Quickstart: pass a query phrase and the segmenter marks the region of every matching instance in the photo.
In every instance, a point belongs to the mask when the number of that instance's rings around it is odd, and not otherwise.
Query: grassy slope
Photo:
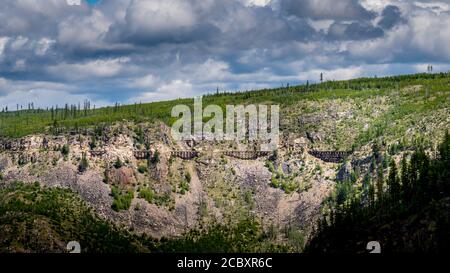
[[[210,95],[204,97],[203,104],[217,104],[223,107],[228,104],[272,103],[281,105],[281,119],[289,120],[296,109],[301,109],[303,114],[328,110],[320,107],[327,101],[338,108],[346,101],[362,110],[356,114],[365,114],[369,116],[374,113],[364,112],[366,108],[374,106],[371,99],[382,97],[388,97],[383,102],[388,109],[375,119],[370,119],[369,130],[363,132],[361,123],[343,124],[342,130],[355,127],[359,130],[353,141],[356,145],[361,145],[383,132],[385,128],[390,129],[388,133],[397,134],[408,124],[400,122],[393,127],[389,125],[407,117],[409,122],[414,122],[424,113],[448,107],[448,96],[450,89],[449,83],[450,79],[447,74],[417,74],[413,75],[384,78],[365,78],[348,81],[330,82],[314,85],[256,91]],[[0,113],[0,136],[7,137],[19,137],[35,133],[51,132],[56,120],[56,127],[67,131],[116,122],[124,119],[138,122],[160,120],[170,125],[174,118],[170,117],[173,105],[182,104],[192,105],[192,99],[181,99],[170,101],[104,108],[93,110],[72,112],[61,109],[52,116],[51,111],[41,110],[31,110],[16,112]],[[282,122],[282,128],[292,132],[302,128],[292,128],[292,122]],[[399,91],[413,85],[422,85],[421,89],[417,92]],[[343,146],[337,134],[332,134],[334,139],[330,140],[334,145]],[[307,102],[313,103],[308,106]]]

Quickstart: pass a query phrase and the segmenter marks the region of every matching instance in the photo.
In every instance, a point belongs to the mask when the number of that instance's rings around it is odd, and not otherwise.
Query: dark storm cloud
[[[211,11],[208,5],[203,6],[201,2],[188,0],[184,1],[149,1],[131,1],[125,12],[123,20],[114,22],[110,27],[106,35],[106,41],[114,43],[125,43],[146,46],[154,46],[163,43],[175,44],[186,43],[201,40],[207,40],[221,31],[208,20],[207,12]]]
[[[390,29],[395,26],[406,21],[402,16],[400,9],[396,6],[390,5],[386,7],[385,7],[381,15],[381,19],[378,24],[381,27],[385,29]]]
[[[238,1],[204,1],[208,4],[201,1],[171,1],[167,3],[160,1],[149,1],[160,3],[151,5],[144,1],[132,1],[126,12],[125,19],[111,26],[106,36],[107,41],[118,43],[129,43],[139,46],[151,47],[163,43],[173,43],[177,44],[197,42],[208,44],[216,47],[225,46],[241,47],[245,48],[268,42],[290,40],[307,40],[314,36],[315,30],[303,19],[294,19],[288,20],[275,12],[269,7],[247,7]]]
[[[328,35],[330,39],[345,40],[363,40],[377,38],[384,36],[384,32],[381,28],[373,26],[371,23],[364,22],[362,23],[358,22],[348,23],[340,23],[336,22],[330,26]]]
[[[279,0],[281,9],[288,14],[297,16],[303,18],[341,20],[369,20],[375,18],[375,13],[367,10],[360,4],[358,0],[342,0],[340,1],[332,0]]]

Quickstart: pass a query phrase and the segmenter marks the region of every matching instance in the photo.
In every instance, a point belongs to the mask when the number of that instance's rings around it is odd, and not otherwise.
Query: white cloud
[[[450,70],[450,64],[433,64],[433,72],[449,72]],[[427,69],[430,64],[428,63],[418,63],[420,64],[415,64],[413,65],[413,69],[418,73],[422,73],[427,72]]]
[[[68,92],[60,90],[34,89],[27,91],[16,91],[8,93],[5,97],[0,97],[0,105],[2,108],[7,106],[11,110],[16,110],[17,104],[25,106],[29,104],[27,103],[33,102],[35,107],[43,108],[57,105],[61,108],[66,102],[75,103],[82,102],[86,100],[90,100],[92,105],[99,107],[105,106],[111,104],[110,102],[102,100],[96,100],[91,98],[90,94],[72,94]]]
[[[67,85],[59,83],[48,82],[44,81],[16,81],[10,80],[0,77],[0,96],[4,96],[10,91],[29,91],[33,89],[41,89],[60,90],[69,91],[74,89]]]
[[[367,9],[370,10],[378,12],[380,12],[387,6],[391,4],[394,4],[392,3],[398,1],[396,0],[362,0],[361,3],[362,6]]]
[[[103,106],[110,104],[108,101],[95,99],[89,94],[82,94],[76,93],[73,87],[63,84],[59,84],[50,82],[26,81],[12,81],[0,77],[0,107],[3,108],[7,107],[11,110],[16,110],[17,104],[27,108],[28,103],[33,102],[36,108],[39,107],[44,108],[48,106],[55,106],[57,105],[62,106],[66,103],[72,104],[76,104],[87,99],[91,101],[92,105]]]
[[[117,75],[123,70],[125,65],[129,62],[129,58],[118,58],[116,59],[100,60],[96,60],[83,63],[79,63],[71,64],[63,63],[49,67],[48,70],[51,74],[60,76],[69,79],[74,80],[79,79],[94,78],[98,77],[103,78],[112,77]]]
[[[23,49],[25,45],[29,42],[29,39],[27,37],[19,36],[18,37],[14,39],[11,43],[10,48],[15,51]]]
[[[128,85],[129,87],[134,88],[155,88],[158,83],[158,78],[151,74],[145,76],[133,79],[132,79]]]
[[[216,81],[220,81],[226,78],[230,74],[229,69],[230,68],[228,63],[222,61],[218,61],[211,59],[207,59],[204,63],[198,64],[191,64],[184,66],[181,70],[181,72],[187,74],[188,78],[197,79],[201,80],[203,82]]]
[[[408,18],[407,24],[400,25],[389,32],[382,38],[347,43],[346,50],[354,58],[370,60],[381,62],[392,62],[399,58],[414,58],[417,56],[427,56],[430,60],[434,59],[440,62],[450,61],[450,48],[447,46],[450,42],[450,33],[447,28],[450,24],[450,14],[442,14],[438,16],[431,12],[427,11],[417,11]]]
[[[414,6],[415,5],[422,8],[426,9],[431,10],[439,14],[443,12],[448,12],[450,9],[450,4],[448,3],[441,2],[437,1],[429,3],[427,2],[421,2],[418,1],[414,2]]]
[[[313,28],[317,31],[323,31],[326,33],[331,25],[334,23],[334,20],[314,20],[308,19],[308,21]]]
[[[62,44],[69,47],[90,47],[94,48],[99,47],[102,43],[102,35],[105,35],[111,24],[108,18],[101,12],[94,9],[91,15],[84,17],[70,17],[62,21],[58,26],[58,41]]]
[[[194,93],[193,86],[190,82],[188,82],[181,80],[174,80],[166,84],[162,85],[154,91],[145,92],[136,97],[130,99],[127,103],[144,102],[148,102],[181,98],[193,97]]]
[[[450,14],[442,15],[438,17],[428,13],[422,13],[411,18],[410,21],[411,32],[413,36],[410,42],[417,47],[420,51],[425,52],[431,55],[437,55],[450,61],[450,49],[447,44],[450,44],[450,33],[448,27],[450,24]]]
[[[126,17],[125,16],[127,30],[133,33],[144,33],[148,35],[163,35],[169,32],[180,29],[193,27],[196,22],[196,14],[189,2],[180,0],[167,0],[163,1],[153,0],[133,0],[128,7]]]
[[[51,106],[56,106],[63,107],[65,103],[74,104],[81,103],[86,100],[91,100],[91,105],[95,105],[96,107],[100,107],[108,105],[112,103],[107,101],[101,100],[96,100],[91,98],[89,94],[72,94],[66,91],[60,90],[33,89],[28,91],[16,91],[8,93],[6,96],[0,97],[0,105],[2,108],[7,106],[11,110],[16,110],[17,104],[21,105],[25,108],[28,103],[33,102],[35,108],[45,108]]]
[[[271,1],[272,0],[242,0],[245,5],[248,6],[259,6],[263,7],[269,5]]]
[[[45,38],[41,38],[37,43],[36,49],[35,50],[35,54],[39,56],[44,56],[51,47],[52,46],[54,45],[56,41],[48,38],[43,37]]]

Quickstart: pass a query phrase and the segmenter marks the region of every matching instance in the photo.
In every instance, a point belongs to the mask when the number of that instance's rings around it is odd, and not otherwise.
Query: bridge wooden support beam
[[[171,153],[171,157],[177,157],[185,160],[189,160],[195,158],[199,156],[199,153],[196,151],[172,151]]]
[[[140,159],[140,160],[144,159],[148,159],[148,158],[153,156],[153,152],[150,150],[145,150],[141,151],[134,151],[133,154],[136,159]]]
[[[100,157],[104,155],[105,153],[106,155],[106,151],[104,150],[100,150],[102,151],[90,151],[91,156],[96,157]]]

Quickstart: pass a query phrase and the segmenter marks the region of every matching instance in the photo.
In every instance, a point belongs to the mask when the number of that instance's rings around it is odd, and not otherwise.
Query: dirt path
[[[195,169],[194,164],[193,162],[189,162],[187,165],[187,169],[190,174],[191,178],[190,187],[189,193],[195,197],[200,198],[202,194],[202,185],[200,181],[196,170]]]
[[[185,217],[184,221],[186,222],[187,227],[191,227],[197,221],[198,217],[199,206],[202,199],[203,193],[202,185],[196,172],[195,167],[193,162],[188,162],[186,165],[187,170],[191,177],[190,185],[189,186],[189,190],[186,194],[182,196],[177,198],[176,202],[176,206],[185,209]]]

